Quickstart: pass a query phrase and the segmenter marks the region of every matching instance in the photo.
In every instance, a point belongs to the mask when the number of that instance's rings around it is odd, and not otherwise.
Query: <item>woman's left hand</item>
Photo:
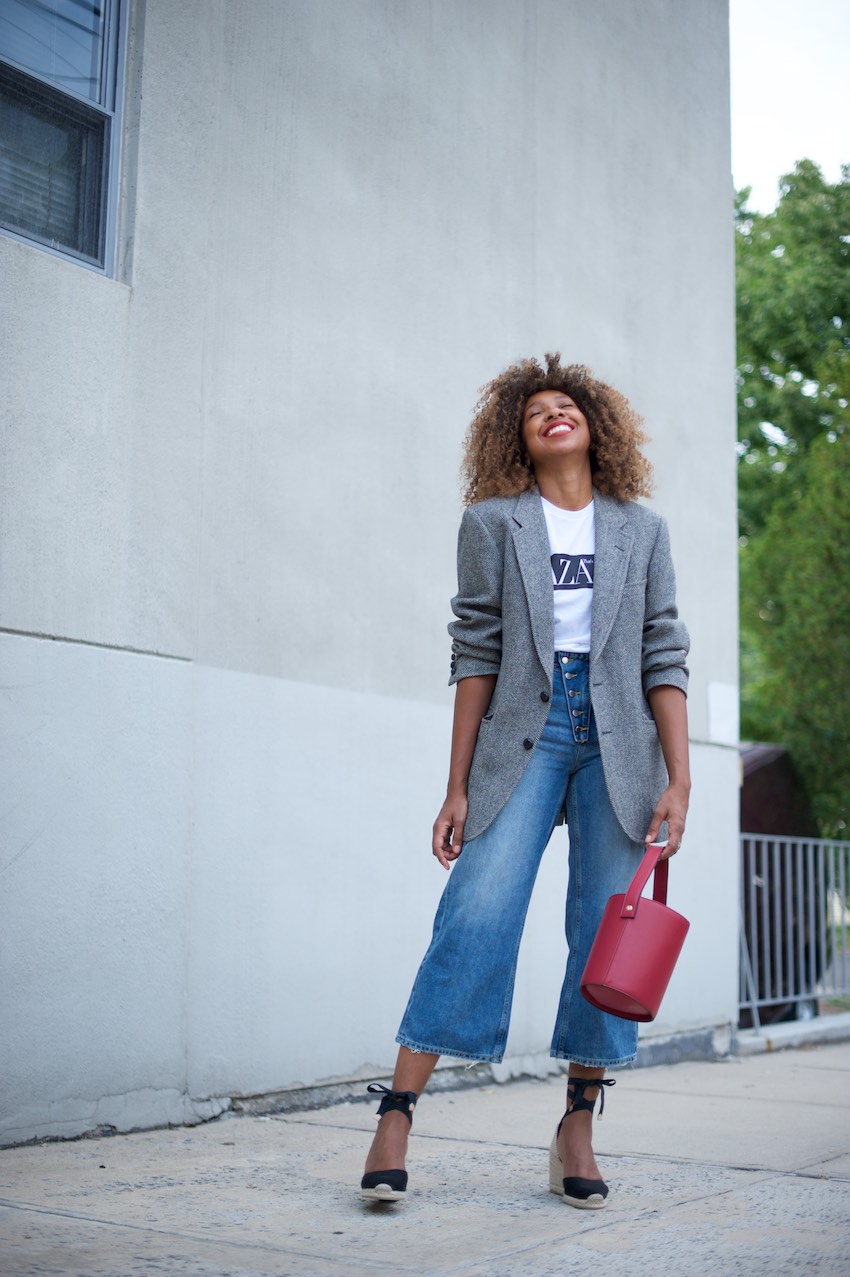
[[[667,822],[669,832],[667,844],[659,859],[667,859],[679,850],[684,832],[689,801],[689,787],[670,784],[662,794],[656,806],[644,841],[647,846],[655,841],[663,822]]]

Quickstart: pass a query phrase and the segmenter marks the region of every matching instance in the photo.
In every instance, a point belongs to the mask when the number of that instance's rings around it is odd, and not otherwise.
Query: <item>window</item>
[[[119,105],[122,0],[4,0],[0,9],[0,229],[95,267],[107,268],[114,253],[114,230],[120,132]]]

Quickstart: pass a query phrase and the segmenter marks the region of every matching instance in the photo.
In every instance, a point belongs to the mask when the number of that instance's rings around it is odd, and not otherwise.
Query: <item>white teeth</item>
[[[564,423],[559,423],[545,431],[545,437],[551,437],[558,434],[569,433],[573,428],[572,426]]]

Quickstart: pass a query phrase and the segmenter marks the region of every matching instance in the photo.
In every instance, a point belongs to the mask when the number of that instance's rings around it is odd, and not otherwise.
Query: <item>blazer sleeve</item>
[[[687,628],[679,618],[676,603],[675,576],[666,521],[659,517],[658,531],[648,566],[642,653],[642,678],[644,694],[654,687],[665,685],[675,686],[687,693],[689,671],[686,662],[690,644]]]
[[[450,686],[469,676],[498,674],[501,662],[502,646],[502,593],[503,557],[495,540],[474,507],[470,507],[464,513],[459,531],[457,560],[458,574],[458,592],[450,603],[456,619],[447,626],[452,639],[452,649]]]

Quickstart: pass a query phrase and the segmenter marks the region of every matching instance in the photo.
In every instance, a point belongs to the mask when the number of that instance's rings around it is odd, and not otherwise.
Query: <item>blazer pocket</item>
[[[481,743],[485,737],[489,737],[490,734],[488,730],[492,722],[493,716],[493,711],[490,711],[482,717],[477,734],[477,743]]]

